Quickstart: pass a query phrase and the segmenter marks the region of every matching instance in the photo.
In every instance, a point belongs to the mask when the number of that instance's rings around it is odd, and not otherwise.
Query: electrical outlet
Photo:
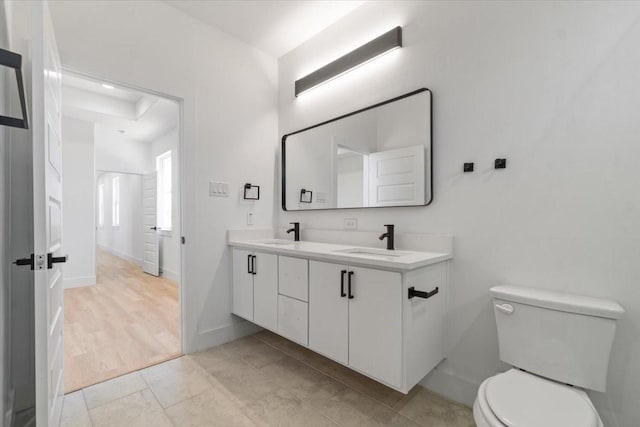
[[[344,229],[352,230],[356,230],[358,228],[357,223],[357,219],[355,218],[345,218],[344,221]]]
[[[247,215],[247,225],[253,225],[253,212],[248,212]]]

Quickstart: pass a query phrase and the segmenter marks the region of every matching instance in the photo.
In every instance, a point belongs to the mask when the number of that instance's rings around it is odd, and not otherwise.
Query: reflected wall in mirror
[[[428,89],[423,88],[401,96],[284,136],[282,140],[282,208],[286,211],[373,207],[422,206],[430,204],[432,197],[432,95]]]

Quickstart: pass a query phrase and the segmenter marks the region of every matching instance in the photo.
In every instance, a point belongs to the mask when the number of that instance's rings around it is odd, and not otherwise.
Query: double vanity
[[[405,394],[446,357],[445,326],[449,288],[448,265],[452,254],[378,249],[369,247],[270,239],[251,239],[230,233],[229,244],[232,248],[233,270],[233,313]]]

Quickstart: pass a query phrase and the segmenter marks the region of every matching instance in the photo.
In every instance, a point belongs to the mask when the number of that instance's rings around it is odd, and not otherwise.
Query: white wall
[[[143,252],[143,224],[142,175],[114,173],[99,173],[97,177],[97,185],[104,185],[104,226],[98,226],[97,233],[97,245],[101,248],[142,266]],[[119,178],[120,196],[120,222],[118,226],[113,226],[113,178]]]
[[[176,127],[152,142],[151,149],[151,160],[155,166],[157,156],[171,150],[172,170],[172,231],[160,231],[160,268],[162,275],[178,282],[180,274],[180,199],[179,172],[180,162],[178,149],[179,139],[179,129]]]
[[[79,286],[94,285],[96,281],[96,268],[95,247],[96,243],[95,184],[95,168],[94,127],[92,123],[68,117],[63,117],[62,155],[63,167],[63,199],[65,203],[63,219],[63,239],[65,251],[70,257],[64,267],[64,284],[66,288]]]
[[[274,207],[274,190],[277,135],[277,62],[261,52],[216,29],[207,26],[162,2],[152,1],[111,2],[107,1],[83,2],[57,1],[50,4],[63,64],[105,78],[183,98],[183,207],[183,234],[186,238],[183,254],[185,315],[187,352],[232,339],[253,329],[250,325],[231,315],[230,259],[226,241],[226,229],[246,225],[246,212],[253,211],[255,226],[272,226]],[[212,198],[208,196],[209,180],[228,181],[232,193],[230,198]],[[246,181],[261,185],[261,201],[251,202],[241,201],[242,186]]]
[[[131,139],[115,130],[106,127],[100,124],[95,124],[95,135],[96,169],[99,171],[110,171],[140,173],[144,173],[154,169],[156,165],[151,163],[151,146],[148,142]]]
[[[429,207],[321,212],[278,212],[280,226],[299,219],[307,229],[341,229],[344,217],[357,217],[360,229],[382,231],[385,223],[395,223],[398,232],[451,233],[455,238],[449,330],[449,357],[425,383],[432,388],[469,403],[479,382],[507,366],[499,362],[495,325],[488,289],[501,281],[617,299],[628,312],[619,324],[613,350],[607,394],[591,394],[607,426],[640,426],[640,286],[640,201],[638,195],[640,146],[639,135],[640,4],[603,2],[402,2],[369,2],[279,60],[279,127],[280,135],[424,86],[434,90],[434,203]],[[294,95],[294,80],[397,25],[403,25],[403,48],[296,99]],[[494,172],[492,165],[496,156],[508,158],[508,169]],[[462,163],[476,161],[476,173],[462,175]]]

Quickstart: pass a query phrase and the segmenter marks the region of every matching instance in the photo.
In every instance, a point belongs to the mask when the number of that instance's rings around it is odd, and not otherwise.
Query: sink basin
[[[347,254],[359,255],[363,256],[372,257],[378,258],[397,257],[405,256],[410,254],[410,252],[394,251],[382,249],[368,248],[349,248],[347,249],[334,250],[333,252]]]
[[[289,245],[293,245],[295,242],[287,240],[276,239],[273,239],[269,240],[261,241],[258,243],[269,245],[284,246]]]

